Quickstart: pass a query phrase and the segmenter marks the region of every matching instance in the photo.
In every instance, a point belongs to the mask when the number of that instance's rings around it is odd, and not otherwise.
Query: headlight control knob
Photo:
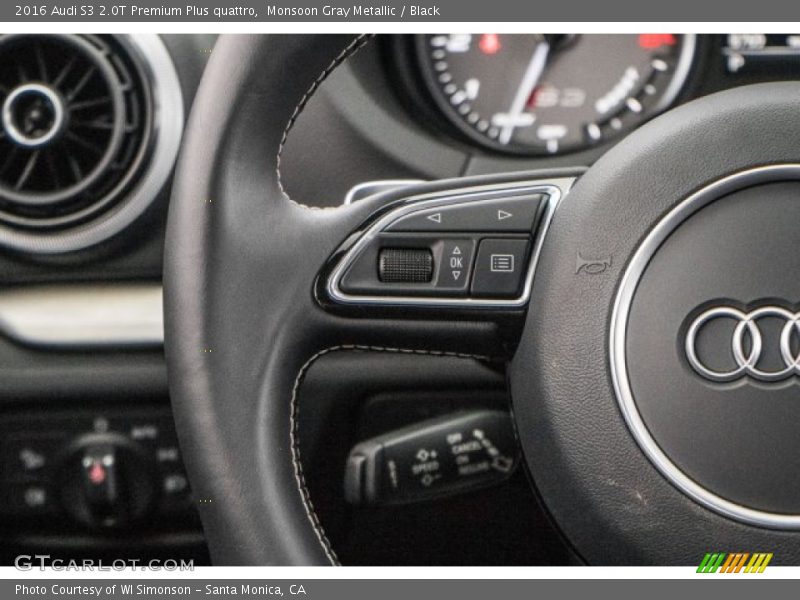
[[[112,434],[90,434],[80,438],[71,445],[61,471],[61,494],[64,508],[78,523],[95,528],[112,528],[125,526],[140,520],[150,512],[156,499],[156,489],[154,475],[154,466],[137,444],[120,435]]]

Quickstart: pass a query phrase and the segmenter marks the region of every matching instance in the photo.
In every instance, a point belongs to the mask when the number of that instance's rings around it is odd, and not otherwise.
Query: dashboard
[[[0,35],[0,561],[6,562],[23,549],[63,556],[183,556],[208,561],[194,499],[185,474],[169,407],[161,311],[162,259],[171,179],[186,118],[216,37],[207,35]],[[590,166],[627,134],[673,106],[737,85],[800,78],[800,34],[503,35],[486,33],[377,36],[325,80],[291,128],[281,158],[281,178],[289,195],[311,206],[332,207],[405,182],[500,172]],[[346,506],[342,497],[342,471],[349,449],[359,441],[457,409],[494,409],[507,403],[502,366],[459,364],[443,374],[416,356],[391,364],[376,356],[368,367],[340,356],[310,374],[301,399],[315,406],[300,427],[331,432],[327,448],[305,447],[309,489],[344,561],[359,564],[566,564],[575,559],[541,507],[530,501],[531,490],[522,472],[505,483],[507,488],[415,507],[361,510]],[[496,533],[477,549],[462,526],[475,518]],[[104,485],[102,493],[87,494],[88,485]],[[346,439],[335,439],[333,431],[348,431]]]

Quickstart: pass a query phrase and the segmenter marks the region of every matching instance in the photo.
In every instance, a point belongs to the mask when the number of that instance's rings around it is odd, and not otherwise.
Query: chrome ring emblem
[[[782,381],[795,375],[800,375],[800,352],[795,352],[792,347],[792,337],[795,332],[800,333],[800,313],[794,313],[784,308],[776,306],[766,306],[747,312],[728,306],[718,306],[705,311],[694,320],[688,329],[685,342],[685,351],[689,363],[702,377],[715,382],[729,382],[748,376],[759,381],[770,382]],[[717,319],[730,319],[736,321],[731,340],[731,347],[736,367],[727,371],[719,371],[709,368],[697,354],[697,336],[705,325]],[[769,317],[784,320],[779,341],[780,354],[784,364],[784,368],[768,371],[758,366],[764,347],[763,336],[757,321]],[[746,337],[749,338],[749,348],[746,342]]]

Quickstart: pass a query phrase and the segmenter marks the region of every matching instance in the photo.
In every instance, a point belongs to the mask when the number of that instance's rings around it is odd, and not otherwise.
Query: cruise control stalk
[[[400,429],[360,443],[351,450],[347,462],[345,476],[345,497],[348,503],[355,505],[387,505],[420,502],[473,491],[502,483],[510,477],[518,465],[519,455],[510,414],[492,409],[457,413],[429,420]]]

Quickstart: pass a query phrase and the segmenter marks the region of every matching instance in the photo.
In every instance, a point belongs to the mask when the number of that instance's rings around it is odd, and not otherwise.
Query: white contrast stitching
[[[341,564],[331,545],[312,503],[305,479],[300,457],[299,440],[299,413],[298,392],[306,374],[313,363],[321,357],[334,352],[345,351],[384,352],[389,353],[436,356],[483,360],[490,360],[487,356],[473,354],[419,349],[409,349],[364,345],[338,345],[321,350],[312,356],[301,368],[296,378],[292,391],[290,410],[290,443],[296,482],[308,517],[328,559],[332,565],[337,566]]]
[[[289,133],[300,114],[320,85],[336,67],[367,43],[374,34],[361,34],[349,44],[342,51],[317,78],[301,98],[294,110],[284,130],[277,154],[276,173],[278,186],[285,199],[300,207],[312,210],[331,210],[339,207],[325,207],[309,206],[296,201],[289,197],[283,187],[280,171],[280,164],[283,150]]]
[[[307,516],[328,559],[333,566],[341,564],[326,534],[314,507],[307,487],[300,457],[299,438],[299,412],[298,393],[306,374],[313,363],[323,356],[337,351],[357,351],[436,356],[483,360],[489,360],[485,355],[418,349],[409,349],[364,345],[338,345],[321,350],[312,356],[300,369],[293,385],[290,409],[290,444],[295,477]],[[320,208],[304,205],[290,198],[283,187],[280,174],[280,165],[282,153],[292,127],[312,96],[321,84],[336,67],[366,44],[373,35],[363,34],[353,40],[331,63],[310,86],[295,108],[284,130],[278,150],[276,168],[277,181],[280,191],[287,200],[303,208],[314,210],[325,210],[337,207]]]

